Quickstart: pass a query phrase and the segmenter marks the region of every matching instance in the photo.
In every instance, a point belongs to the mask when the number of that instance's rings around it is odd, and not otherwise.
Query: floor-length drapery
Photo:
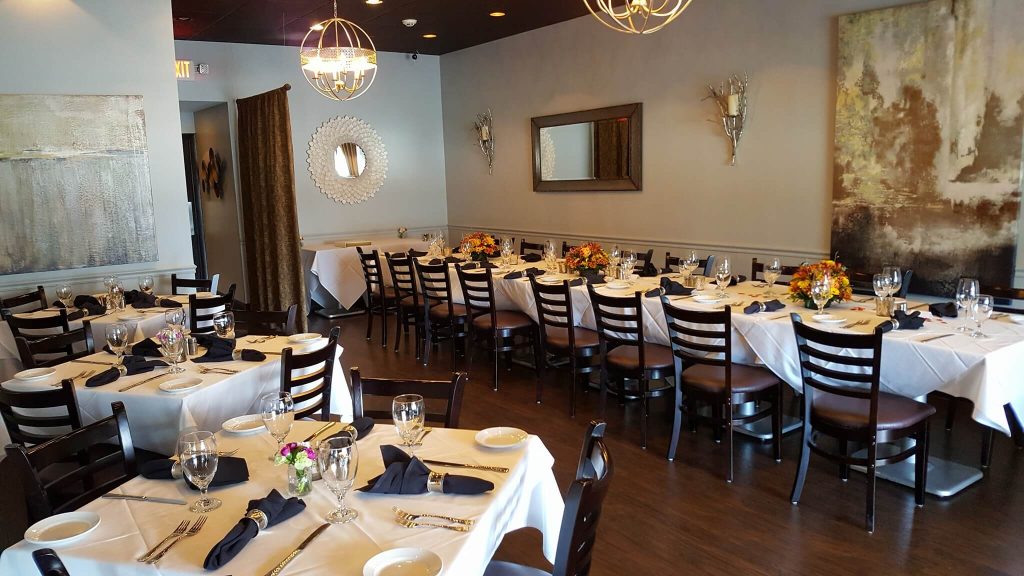
[[[250,304],[255,308],[265,310],[284,310],[292,304],[299,304],[299,325],[305,331],[306,319],[306,302],[295,194],[295,181],[289,108],[287,95],[288,85],[281,88],[236,101],[238,112],[237,118],[240,193],[243,215],[247,274]]]

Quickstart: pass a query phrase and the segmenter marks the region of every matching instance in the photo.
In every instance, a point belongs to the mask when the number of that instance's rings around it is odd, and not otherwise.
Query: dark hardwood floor
[[[864,531],[865,476],[854,472],[846,484],[839,479],[837,466],[814,457],[800,506],[790,505],[789,497],[799,451],[798,433],[785,437],[783,462],[775,464],[769,447],[738,436],[735,482],[725,483],[723,446],[715,444],[708,426],[700,427],[695,435],[684,431],[675,463],[665,460],[671,422],[670,399],[654,400],[649,450],[639,448],[639,406],[632,402],[623,408],[611,399],[607,407],[608,439],[616,470],[600,526],[592,574],[598,576],[637,574],[782,575],[1024,575],[1024,456],[1007,437],[997,436],[993,463],[984,480],[948,501],[929,497],[925,508],[915,509],[912,490],[879,480],[877,490],[877,525],[874,535]],[[542,405],[535,404],[535,379],[531,369],[516,365],[501,374],[500,391],[493,392],[487,354],[477,352],[464,399],[461,427],[475,429],[498,425],[517,426],[540,436],[556,459],[555,474],[563,491],[572,479],[586,423],[598,415],[599,393],[580,394],[576,419],[568,417],[567,368],[548,372]],[[444,345],[426,369],[414,359],[411,339],[404,339],[402,352],[380,348],[378,319],[373,342],[366,342],[363,316],[335,321],[342,326],[343,365],[360,367],[365,375],[447,379],[448,355]],[[946,400],[935,399],[940,412],[932,420],[932,454],[974,466],[980,461],[981,431],[964,405],[952,434],[943,430]],[[496,557],[550,569],[540,553],[540,533],[524,529],[506,537]],[[326,333],[331,323],[316,318],[310,327]]]

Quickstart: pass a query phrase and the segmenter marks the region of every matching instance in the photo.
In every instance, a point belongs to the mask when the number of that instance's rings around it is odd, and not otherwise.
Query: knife
[[[954,333],[948,333],[935,336],[920,339],[919,342],[928,342],[939,339],[955,335]]]
[[[186,501],[177,499],[145,496],[124,494],[111,493],[102,496],[102,498],[128,500],[150,502],[157,503],[181,505],[187,505]]]
[[[325,530],[331,524],[325,523],[320,526],[316,529],[293,551],[287,556],[274,568],[264,576],[278,576],[291,561],[303,551],[305,547],[309,544]]]
[[[502,473],[508,473],[509,469],[505,467],[478,465],[441,461],[437,460],[422,459],[423,463],[446,467],[466,468],[497,472]]]
[[[118,389],[119,392],[123,392],[129,390],[146,383],[163,377],[171,374],[170,372],[166,372],[145,379],[127,386]]]
[[[312,441],[321,434],[330,428],[336,423],[330,422],[320,428],[312,434],[303,440],[303,442],[310,442]]]
[[[115,364],[112,362],[106,362],[94,361],[77,359],[70,362],[75,363],[81,363],[106,366],[110,367]]]

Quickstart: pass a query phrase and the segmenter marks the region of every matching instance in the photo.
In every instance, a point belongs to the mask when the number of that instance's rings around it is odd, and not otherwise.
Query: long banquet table
[[[311,299],[323,307],[330,309],[340,306],[350,309],[365,293],[365,283],[359,258],[356,248],[325,243],[306,246],[302,248],[302,259],[306,275],[307,288]],[[390,276],[386,265],[383,261],[383,252],[391,252],[406,251],[412,248],[420,250],[426,250],[426,242],[416,238],[384,238],[370,240],[371,244],[361,248],[365,251],[379,250],[386,279],[390,284]]]
[[[365,561],[384,549],[415,547],[431,550],[443,559],[443,575],[472,576],[481,574],[505,533],[525,527],[537,528],[543,535],[545,557],[553,560],[563,504],[552,470],[553,458],[539,438],[531,435],[523,448],[493,451],[474,444],[474,431],[436,429],[417,450],[416,456],[511,468],[508,474],[473,470],[460,472],[494,481],[494,491],[478,496],[431,494],[398,496],[349,492],[347,504],[359,512],[359,517],[349,524],[331,526],[280,574],[334,574],[340,576],[360,576]],[[185,539],[156,565],[139,564],[135,559],[162,539],[182,520],[197,518],[183,506],[101,499],[82,508],[97,513],[102,520],[95,530],[80,540],[55,548],[69,571],[76,576],[138,574],[182,575],[198,573],[248,575],[267,573],[319,525],[337,501],[322,482],[315,482],[312,494],[304,498],[308,508],[300,514],[263,532],[223,568],[208,572],[201,568],[207,552],[245,514],[248,501],[266,496],[274,487],[284,494],[287,485],[285,467],[274,467],[266,458],[276,445],[267,433],[243,437],[218,432],[218,449],[240,451],[235,455],[246,459],[251,477],[246,483],[210,490],[224,505],[209,513],[209,521],[195,537]],[[359,464],[356,487],[384,471],[379,445],[399,443],[394,428],[380,422],[370,434],[358,442]],[[413,512],[429,512],[476,519],[471,531],[464,533],[435,528],[403,528],[396,523],[392,505]],[[151,480],[137,477],[117,489],[120,493],[194,500],[198,493],[187,489],[183,481]],[[22,541],[0,554],[0,574],[29,574],[35,571],[30,552],[39,547]],[[297,422],[288,440],[302,439],[319,428],[320,422]]]

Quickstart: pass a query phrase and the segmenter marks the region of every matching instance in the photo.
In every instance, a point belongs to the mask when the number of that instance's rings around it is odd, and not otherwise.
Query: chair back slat
[[[32,339],[21,336],[15,338],[21,361],[24,369],[54,366],[79,358],[93,354],[94,344],[90,322],[84,321],[83,327],[60,334]]]
[[[305,353],[297,353],[290,347],[282,350],[280,385],[280,391],[291,394],[295,404],[295,418],[299,419],[319,417],[323,422],[330,419],[331,391],[340,327],[334,326],[329,335],[327,345],[322,348]],[[294,373],[301,370],[300,374]]]
[[[457,274],[463,293],[464,303],[470,311],[470,316],[474,318],[486,314],[494,315],[495,309],[493,305],[494,301],[493,281],[490,268],[482,271],[465,270],[461,267],[457,267]]]
[[[525,240],[521,240],[519,250],[519,255],[521,256],[530,253],[534,253],[543,256],[545,248],[545,245],[540,243],[532,243]]]
[[[876,429],[879,390],[882,335],[880,328],[876,328],[873,334],[842,334],[823,331],[806,325],[799,314],[793,313],[791,317],[795,334],[803,381],[804,395],[808,403],[813,403],[815,396],[823,393],[870,401],[869,425],[872,430]],[[815,390],[816,394],[810,394],[809,388]]]
[[[385,285],[384,270],[381,264],[380,257],[378,250],[374,249],[369,253],[365,253],[360,246],[355,248],[358,252],[366,286],[366,290],[368,294],[376,294],[383,298]]]
[[[272,336],[287,336],[295,334],[298,329],[298,304],[292,304],[287,310],[279,311],[270,311],[233,308],[236,330],[247,335]]]
[[[407,297],[412,297],[414,305],[418,305],[418,297],[415,276],[412,266],[411,258],[401,253],[396,253],[392,254],[385,254],[386,261],[390,272],[393,286],[399,299],[400,300]]]
[[[419,281],[420,292],[423,297],[425,310],[440,304],[448,305],[451,314],[451,282],[447,264],[443,263],[435,265],[424,264],[414,259],[413,266]]]
[[[213,333],[214,329],[212,320],[215,315],[226,310],[232,310],[236,285],[232,283],[225,294],[211,297],[198,297],[194,294],[189,294],[189,325],[192,335]]]
[[[699,311],[680,308],[672,305],[669,297],[662,295],[661,300],[666,319],[673,355],[687,365],[698,364],[725,367],[725,379],[727,389],[731,389],[732,338],[732,312],[730,306],[725,306],[722,311]]]
[[[549,285],[539,283],[534,275],[530,275],[529,277],[535,300],[535,309],[537,313],[542,339],[548,327],[563,330],[574,328],[576,324],[572,303],[571,290],[568,279],[559,284]]]
[[[633,296],[623,297],[602,295],[596,291],[593,285],[587,284],[588,290],[595,319],[599,339],[606,346],[630,346],[639,348],[640,365],[645,367],[644,358],[644,347],[640,345],[644,340],[644,334],[642,316],[641,292],[636,292]]]
[[[350,372],[351,376],[352,393],[355,417],[369,417],[375,420],[392,420],[389,403],[386,408],[372,408],[367,406],[367,398],[374,397],[383,402],[403,394],[419,394],[424,398],[426,406],[426,422],[449,428],[458,428],[465,382],[468,378],[468,374],[461,372],[453,373],[450,381],[377,378],[362,378],[359,367],[353,367]],[[435,410],[439,402],[428,402],[428,400],[444,401],[444,410]]]
[[[12,314],[30,312],[44,309],[48,307],[44,286],[37,286],[36,290],[31,292],[5,298],[0,298],[0,317],[6,318]]]
[[[55,334],[68,332],[70,318],[66,309],[59,309],[51,313],[28,317],[21,313],[9,315],[6,319],[7,323],[14,337],[25,337],[28,341]]]
[[[61,382],[61,388],[27,391],[17,391],[0,387],[0,415],[12,441],[16,443],[29,445],[41,443],[66,433],[81,426],[74,385],[71,379],[66,379]]]
[[[215,292],[217,282],[219,279],[219,274],[214,274],[210,279],[194,278],[180,278],[175,274],[171,274],[171,291],[172,295],[183,295],[188,293],[209,292]],[[189,292],[184,292],[184,290],[189,290]]]

